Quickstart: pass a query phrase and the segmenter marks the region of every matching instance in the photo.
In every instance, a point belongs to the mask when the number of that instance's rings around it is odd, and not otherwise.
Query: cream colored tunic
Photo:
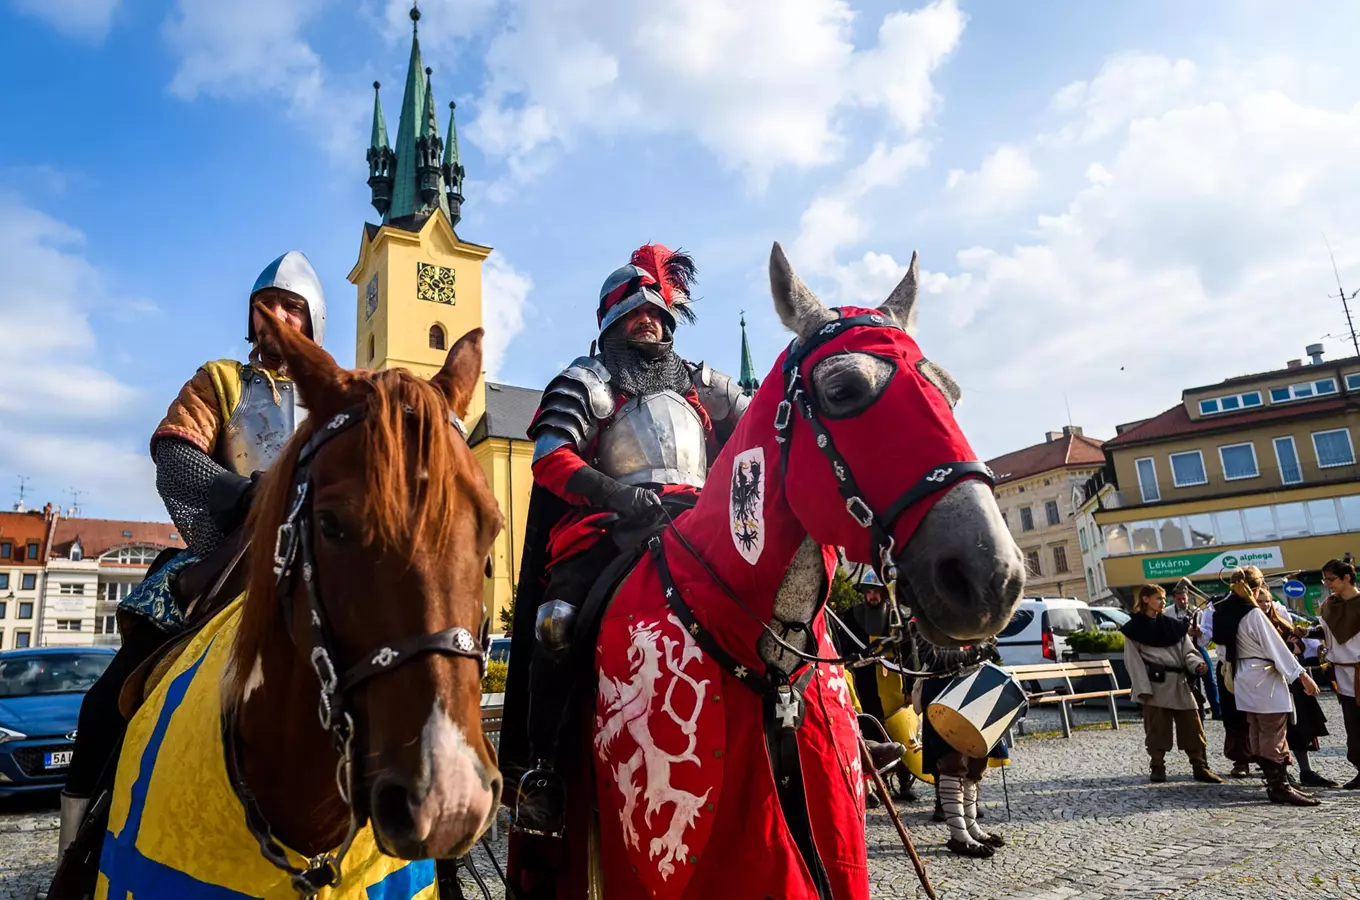
[[[1289,713],[1292,709],[1292,697],[1288,686],[1305,671],[1264,614],[1257,608],[1253,608],[1241,621],[1238,627],[1237,646],[1237,667],[1234,674],[1233,694],[1238,709],[1243,712],[1262,713]]]

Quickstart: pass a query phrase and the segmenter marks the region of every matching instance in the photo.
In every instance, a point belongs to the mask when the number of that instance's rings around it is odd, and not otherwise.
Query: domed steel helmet
[[[629,264],[617,269],[608,276],[600,290],[597,311],[597,323],[601,334],[629,313],[646,304],[654,305],[661,313],[669,333],[674,333],[678,320],[688,322],[695,321],[689,294],[694,281],[696,269],[691,257],[683,251],[673,251],[661,244],[647,244],[632,253]]]
[[[260,273],[251,290],[250,303],[260,291],[271,288],[287,291],[301,298],[307,306],[311,328],[311,337],[318,346],[323,344],[326,316],[326,306],[323,288],[315,271],[308,259],[301,251],[291,250],[274,260]],[[253,344],[256,340],[253,316],[248,314],[248,329],[247,340]]]
[[[853,588],[862,593],[871,588],[884,589],[884,585],[878,577],[871,566],[866,564],[861,566]]]

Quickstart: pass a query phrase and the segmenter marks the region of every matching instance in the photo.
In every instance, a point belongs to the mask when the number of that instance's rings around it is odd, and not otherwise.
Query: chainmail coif
[[[693,386],[693,378],[685,363],[674,351],[669,328],[659,346],[663,351],[653,358],[639,351],[628,338],[620,322],[609,328],[602,337],[600,344],[603,363],[611,374],[614,388],[630,396],[641,396],[671,390],[684,396]]]

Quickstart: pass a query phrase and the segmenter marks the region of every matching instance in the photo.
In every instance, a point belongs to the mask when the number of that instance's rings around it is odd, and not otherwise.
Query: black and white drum
[[[988,661],[972,674],[956,678],[927,708],[927,717],[934,730],[953,748],[964,755],[975,758],[985,757],[998,742],[1026,703],[1026,695],[1020,684],[1007,671]]]

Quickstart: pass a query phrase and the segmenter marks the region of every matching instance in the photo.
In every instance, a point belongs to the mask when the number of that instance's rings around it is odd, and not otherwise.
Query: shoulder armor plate
[[[749,404],[750,398],[745,396],[738,385],[727,375],[714,369],[705,362],[701,362],[691,367],[694,383],[701,403],[712,420],[716,422],[736,422]]]

